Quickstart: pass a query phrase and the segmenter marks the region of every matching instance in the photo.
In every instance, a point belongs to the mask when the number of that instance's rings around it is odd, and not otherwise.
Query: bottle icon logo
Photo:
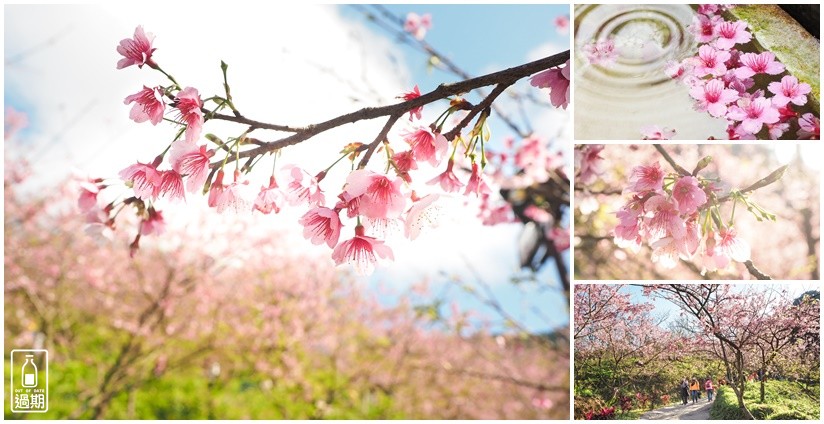
[[[11,412],[16,413],[42,413],[48,411],[48,388],[49,384],[48,351],[44,349],[16,349],[11,351],[10,366],[10,392]]]
[[[26,362],[23,364],[21,373],[23,377],[22,380],[22,387],[32,388],[37,386],[37,367],[34,361],[34,355],[26,355]]]

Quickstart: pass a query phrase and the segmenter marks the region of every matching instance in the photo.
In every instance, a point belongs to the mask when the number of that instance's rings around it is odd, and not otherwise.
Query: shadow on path
[[[704,398],[696,403],[690,403],[687,405],[678,404],[665,407],[650,411],[641,415],[639,419],[646,420],[710,420],[709,412],[712,402],[707,402]]]

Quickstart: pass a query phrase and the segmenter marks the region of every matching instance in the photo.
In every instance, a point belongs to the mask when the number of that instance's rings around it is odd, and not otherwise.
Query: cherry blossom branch
[[[286,125],[272,124],[247,118],[242,115],[238,116],[216,113],[211,112],[204,108],[203,110],[207,119],[227,121],[248,125],[250,126],[250,131],[256,129],[263,129],[295,133],[305,130],[305,127],[294,127]]]
[[[753,263],[752,260],[748,260],[744,262],[744,264],[751,275],[755,277],[760,280],[772,280],[773,278],[759,270]]]
[[[242,158],[253,157],[303,142],[317,135],[329,130],[343,125],[386,116],[402,115],[411,110],[445,98],[451,95],[458,95],[479,88],[499,83],[498,92],[488,103],[489,103],[508,86],[523,78],[544,70],[561,65],[569,59],[570,51],[560,53],[531,62],[478,77],[454,83],[440,85],[435,89],[414,99],[387,106],[377,107],[368,107],[321,122],[303,127],[288,127],[297,131],[293,134],[275,141],[261,142],[259,146],[253,149],[241,152],[233,157],[228,158],[227,163]],[[221,166],[224,161],[220,160],[210,164],[214,168]],[[477,110],[476,115],[480,111],[476,105]],[[491,93],[485,100],[490,99]]]
[[[687,170],[676,163],[675,161],[668,153],[660,144],[652,144],[655,148],[664,158],[676,172],[683,176],[687,176],[691,175]]]

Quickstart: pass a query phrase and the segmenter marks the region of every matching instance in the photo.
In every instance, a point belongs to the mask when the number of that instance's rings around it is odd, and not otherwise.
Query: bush
[[[719,386],[717,392],[717,397],[710,410],[710,419],[720,420],[741,419],[744,418],[738,406],[737,399],[733,390],[727,386]]]
[[[756,419],[761,420],[767,419],[768,416],[774,413],[776,409],[774,405],[762,404],[753,404],[748,406],[749,410]]]
[[[767,419],[772,420],[809,420],[814,418],[807,415],[800,411],[785,409],[768,416]]]

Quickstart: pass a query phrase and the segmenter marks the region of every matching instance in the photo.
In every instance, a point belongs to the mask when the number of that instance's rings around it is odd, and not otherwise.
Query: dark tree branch
[[[676,172],[683,176],[691,175],[690,172],[675,162],[674,160],[663,147],[659,144],[652,144],[655,148],[664,158]]]
[[[520,79],[555,66],[561,65],[569,59],[570,51],[560,53],[521,65],[471,79],[449,84],[441,84],[436,89],[417,98],[391,105],[379,107],[368,107],[321,122],[301,128],[288,127],[292,129],[299,129],[294,134],[271,142],[261,142],[259,146],[253,149],[240,152],[237,158],[243,158],[256,156],[300,143],[328,130],[347,124],[365,120],[369,120],[384,116],[402,115],[411,110],[445,98],[452,95],[459,95],[481,87],[497,84],[501,86],[508,86]],[[217,161],[211,165],[218,168],[223,161]],[[237,157],[229,157],[227,162],[233,162]]]

